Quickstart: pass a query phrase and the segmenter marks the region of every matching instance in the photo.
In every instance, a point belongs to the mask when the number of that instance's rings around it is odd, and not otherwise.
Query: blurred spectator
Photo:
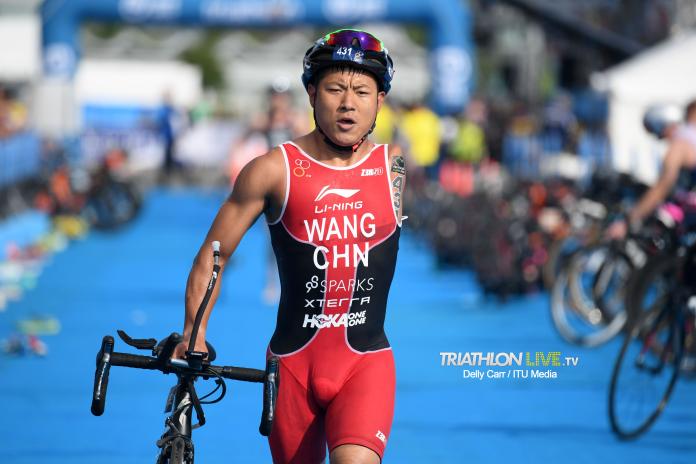
[[[597,169],[610,166],[611,162],[611,156],[609,139],[604,127],[600,124],[590,124],[581,131],[578,139],[577,150],[578,156],[586,162],[588,166],[588,174],[593,172]]]
[[[263,133],[267,139],[268,149],[270,149],[294,138],[308,129],[306,118],[301,115],[294,107],[293,96],[289,87],[289,82],[285,79],[278,79],[268,88],[268,111],[266,115],[257,120],[255,129]]]
[[[254,158],[263,154],[272,148],[309,131],[308,119],[305,113],[297,110],[294,105],[293,96],[289,88],[289,82],[285,79],[276,79],[267,91],[268,101],[266,110],[254,116],[247,130],[231,149],[229,171],[230,180],[232,184],[243,167]]]
[[[513,176],[528,179],[537,178],[539,174],[539,161],[541,149],[538,141],[536,120],[524,104],[518,103],[517,108],[504,137],[503,146],[503,155],[502,159],[503,163]]]
[[[376,126],[372,134],[376,142],[379,143],[389,144],[393,143],[397,126],[398,115],[394,108],[390,104],[385,101],[377,116]]]
[[[206,98],[201,98],[196,104],[190,112],[190,116],[191,124],[195,125],[208,119],[212,117],[214,113],[213,106],[210,101]]]
[[[183,125],[182,117],[177,111],[173,104],[171,95],[168,91],[163,97],[162,103],[157,115],[157,128],[164,145],[164,159],[162,173],[164,179],[169,179],[174,171],[179,167],[174,157],[176,146],[177,135]]]
[[[449,148],[449,155],[452,160],[460,162],[473,163],[477,163],[487,156],[488,150],[484,130],[486,119],[486,109],[485,104],[482,100],[474,99],[469,103],[464,117],[459,123],[456,135]]]
[[[483,127],[486,125],[487,112],[485,103],[479,99],[473,99],[467,107],[464,117],[455,122],[455,131],[454,136],[447,146],[447,160],[443,161],[439,171],[439,181],[444,190],[457,194],[462,197],[468,196],[474,192],[476,172],[475,166],[479,164],[487,155],[487,146]]]
[[[4,138],[9,137],[25,128],[27,120],[27,111],[25,106],[20,102],[12,98],[8,89],[0,85],[0,138]]]
[[[289,81],[285,78],[279,78],[274,81],[267,91],[268,102],[266,112],[255,116],[247,131],[234,146],[231,151],[229,169],[230,180],[233,185],[243,167],[253,159],[264,154],[271,149],[308,131],[308,119],[303,112],[297,111],[294,105],[292,94],[289,87]],[[269,240],[267,241],[266,252],[266,281],[262,294],[262,299],[268,304],[276,304],[279,298],[280,290],[275,256]]]
[[[577,125],[575,116],[573,113],[573,102],[570,96],[563,94],[559,94],[547,104],[544,110],[541,134],[541,139],[542,149],[544,153],[554,154],[559,152],[571,150],[571,146]]]
[[[407,150],[416,168],[423,168],[427,176],[431,179],[437,178],[437,172],[441,139],[441,127],[439,118],[434,112],[425,106],[421,101],[413,105],[407,110],[402,119],[400,126],[402,133],[408,146]]]

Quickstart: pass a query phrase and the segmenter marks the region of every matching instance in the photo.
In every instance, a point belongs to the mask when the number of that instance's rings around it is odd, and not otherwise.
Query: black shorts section
[[[356,282],[364,282],[362,286],[356,286],[353,297],[361,300],[369,296],[369,303],[365,305],[353,305],[350,310],[351,313],[365,311],[365,323],[347,327],[347,334],[348,342],[353,349],[360,352],[371,351],[386,348],[390,346],[384,331],[384,325],[388,296],[395,269],[401,229],[397,227],[393,234],[383,242],[374,248],[370,249],[368,267],[360,264],[356,271]]]
[[[276,258],[279,273],[281,288],[281,296],[278,309],[276,328],[270,343],[271,350],[277,354],[285,354],[295,351],[305,345],[314,335],[318,329],[308,325],[304,328],[306,315],[321,314],[322,308],[315,304],[311,307],[306,307],[306,300],[322,299],[323,295],[320,286],[314,286],[314,282],[321,281],[325,278],[324,271],[315,268],[313,258],[315,247],[310,244],[299,242],[292,237],[281,223],[269,225],[272,244]]]

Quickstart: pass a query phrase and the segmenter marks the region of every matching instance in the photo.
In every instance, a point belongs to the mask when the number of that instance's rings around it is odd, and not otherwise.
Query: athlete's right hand
[[[184,336],[183,341],[178,344],[175,348],[172,355],[172,359],[187,359],[185,354],[188,349],[190,337],[188,336]],[[200,352],[208,352],[204,337],[199,334],[197,340],[194,350]]]

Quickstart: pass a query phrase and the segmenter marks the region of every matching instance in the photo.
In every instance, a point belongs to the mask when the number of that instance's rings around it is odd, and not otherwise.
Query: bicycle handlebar
[[[227,379],[259,383],[264,383],[266,374],[264,370],[231,366],[221,366],[207,365],[200,371],[192,369],[185,360],[175,359],[163,366],[158,358],[147,356],[115,352],[111,354],[111,365],[114,366],[137,368],[149,370],[159,370],[166,374],[170,373],[191,375],[201,377],[219,376]]]
[[[111,356],[113,352],[114,340],[112,336],[105,336],[102,341],[102,345],[100,350],[97,355],[97,367],[95,371],[95,375],[91,411],[96,416],[102,415],[104,411],[107,391],[108,387],[109,373],[111,362]]]
[[[262,416],[259,430],[262,435],[269,436],[272,425],[279,380],[278,367],[278,361],[276,357],[269,358],[265,371],[257,369],[232,366],[203,365],[202,369],[192,368],[186,360],[178,359],[169,359],[171,341],[178,339],[178,334],[172,334],[168,339],[157,357],[114,352],[114,338],[108,335],[103,338],[101,348],[97,354],[92,403],[91,410],[96,417],[104,413],[110,370],[111,366],[117,366],[159,371],[166,374],[173,373],[178,376],[199,377],[206,378],[219,376],[226,379],[257,383],[264,383]]]
[[[205,423],[201,403],[196,394],[193,382],[197,377],[207,378],[218,377],[249,382],[264,383],[263,396],[263,410],[259,430],[262,435],[268,436],[272,427],[279,381],[279,359],[274,356],[268,359],[265,371],[256,369],[231,366],[215,366],[207,363],[214,359],[214,351],[209,344],[207,353],[194,351],[198,330],[206,308],[211,297],[220,271],[220,241],[213,241],[213,271],[206,292],[196,315],[186,355],[187,360],[171,359],[174,349],[181,340],[181,336],[174,332],[158,345],[156,339],[133,339],[122,331],[118,331],[120,338],[129,345],[139,349],[152,349],[153,356],[145,356],[114,352],[114,338],[108,335],[103,338],[101,347],[97,355],[91,411],[96,417],[104,414],[110,367],[118,366],[160,371],[166,374],[173,373],[177,375],[180,384],[184,380],[192,399],[191,401],[199,420],[199,426]],[[217,401],[223,397],[225,390],[223,381],[223,393]]]

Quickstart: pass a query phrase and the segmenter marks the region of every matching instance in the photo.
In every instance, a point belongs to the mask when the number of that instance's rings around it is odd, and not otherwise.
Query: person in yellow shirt
[[[417,103],[406,112],[403,117],[400,126],[403,136],[408,146],[408,151],[412,161],[416,167],[425,169],[427,176],[432,179],[437,177],[437,167],[439,158],[442,132],[439,118],[434,112],[421,103]]]
[[[398,116],[394,109],[389,104],[385,102],[377,115],[376,124],[373,134],[374,138],[377,143],[392,144],[396,129]]]
[[[459,162],[478,164],[486,155],[487,151],[484,131],[479,125],[469,119],[462,119],[459,125],[455,138],[452,142],[449,152],[451,158]]]

